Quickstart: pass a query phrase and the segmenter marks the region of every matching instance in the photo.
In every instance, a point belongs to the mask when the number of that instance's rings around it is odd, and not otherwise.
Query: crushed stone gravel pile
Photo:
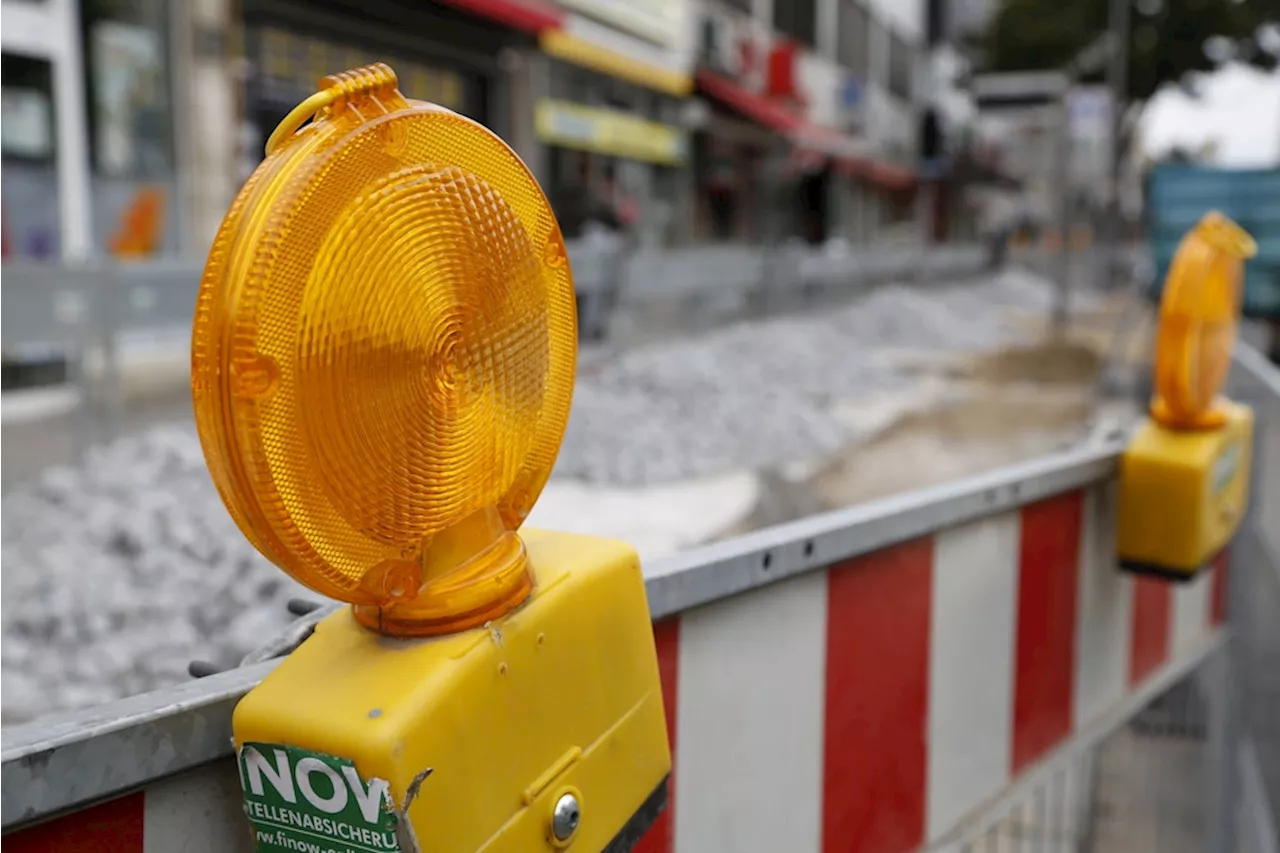
[[[268,563],[240,534],[209,481],[198,442],[190,426],[163,425],[92,451],[83,467],[52,469],[31,485],[5,497],[3,505],[2,688],[4,722],[31,717],[47,709],[85,706],[187,679],[187,664],[197,657],[230,666],[291,620],[286,608],[288,598],[311,594]]]
[[[575,404],[556,473],[589,482],[637,486],[717,473],[733,467],[757,468],[830,454],[859,437],[833,410],[831,402],[902,387],[911,381],[877,355],[886,350],[991,350],[1020,338],[1008,309],[1048,311],[1053,291],[1041,280],[1013,271],[987,283],[928,289],[898,285],[877,289],[861,300],[826,313],[778,318],[727,327],[700,337],[632,350],[583,372],[575,391]]]
[[[3,715],[6,725],[56,709],[90,705],[184,680],[192,658],[230,667],[291,620],[285,605],[292,596],[314,597],[269,564],[242,538],[211,485],[192,426],[163,424],[93,451],[80,467],[52,469],[6,496],[3,505],[2,676]],[[636,348],[583,366],[557,476],[616,486],[671,482],[724,471],[761,467],[833,453],[851,440],[847,419],[835,417],[832,403],[911,382],[875,356],[883,348],[962,350],[996,348],[1018,336],[998,308],[1046,309],[1052,295],[1041,279],[1009,272],[987,283],[942,288],[884,287],[851,304],[826,312],[734,325],[691,339]]]

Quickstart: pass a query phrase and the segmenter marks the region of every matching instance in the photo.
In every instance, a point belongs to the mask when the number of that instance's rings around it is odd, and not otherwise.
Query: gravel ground
[[[212,488],[190,423],[158,426],[95,451],[80,469],[55,468],[7,495],[3,505],[2,677],[3,717],[6,724],[58,709],[92,704],[181,681],[193,657],[229,666],[290,620],[284,603],[302,590],[258,555],[239,534]],[[924,291],[911,287],[886,287],[851,305],[811,316],[781,318],[730,327],[693,339],[645,347],[584,365],[557,477],[614,487],[661,483],[821,457],[846,446],[855,434],[832,404],[913,382],[877,355],[886,350],[991,350],[1020,336],[999,308],[1042,310],[1051,294],[1041,280],[1010,272],[991,282]]]
[[[32,484],[6,496],[3,504],[2,687],[4,723],[31,717],[50,709],[82,706],[137,693],[185,679],[187,665],[194,657],[231,664],[288,621],[286,601],[306,592],[262,558],[237,530],[208,479],[199,445],[190,427],[163,425],[94,451],[81,469],[53,468]]]
[[[888,286],[836,311],[740,324],[672,344],[637,348],[582,373],[575,392],[575,404],[556,473],[590,482],[636,486],[716,473],[734,467],[762,467],[833,453],[856,436],[832,409],[831,402],[902,387],[913,379],[894,369],[883,356],[886,351],[969,350],[993,349],[1025,335],[1025,327],[1015,328],[1007,309],[1047,310],[1053,294],[1042,280],[1010,271],[994,281],[927,291],[907,286]]]

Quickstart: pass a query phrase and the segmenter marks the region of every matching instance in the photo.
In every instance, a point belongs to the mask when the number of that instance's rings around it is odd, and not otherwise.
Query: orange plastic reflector
[[[163,233],[164,196],[162,191],[156,188],[145,188],[138,192],[123,213],[117,230],[110,240],[109,251],[116,258],[138,258],[154,254],[159,246]]]
[[[1155,398],[1150,411],[1154,420],[1171,429],[1213,429],[1225,423],[1225,413],[1216,400],[1228,374],[1240,316],[1244,260],[1257,254],[1255,241],[1235,223],[1215,211],[1209,213],[1182,239],[1166,279],[1160,310],[1155,359]]]
[[[352,603],[362,622],[388,634],[417,635],[461,630],[510,611],[528,597],[532,582],[518,530],[550,475],[567,421],[575,375],[576,323],[572,279],[560,230],[540,187],[514,152],[489,130],[444,108],[403,98],[392,69],[380,64],[329,77],[274,133],[266,158],[238,194],[216,237],[200,286],[193,331],[192,384],[197,427],[211,475],[238,527],[261,552],[292,576],[323,595]]]

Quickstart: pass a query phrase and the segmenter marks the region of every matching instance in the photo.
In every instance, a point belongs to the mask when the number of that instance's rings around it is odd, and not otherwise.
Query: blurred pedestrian
[[[1267,321],[1269,337],[1268,355],[1273,364],[1280,366],[1280,318],[1271,318]]]

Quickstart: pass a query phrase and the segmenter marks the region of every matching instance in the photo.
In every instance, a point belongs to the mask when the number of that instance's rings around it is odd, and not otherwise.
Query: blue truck
[[[1177,246],[1183,235],[1209,210],[1218,210],[1238,223],[1254,237],[1258,245],[1258,255],[1247,263],[1243,309],[1245,316],[1266,324],[1270,331],[1269,357],[1280,364],[1280,167],[1265,169],[1228,169],[1180,163],[1156,165],[1148,174],[1146,191],[1147,238],[1155,273],[1151,286],[1153,298],[1157,298]]]

